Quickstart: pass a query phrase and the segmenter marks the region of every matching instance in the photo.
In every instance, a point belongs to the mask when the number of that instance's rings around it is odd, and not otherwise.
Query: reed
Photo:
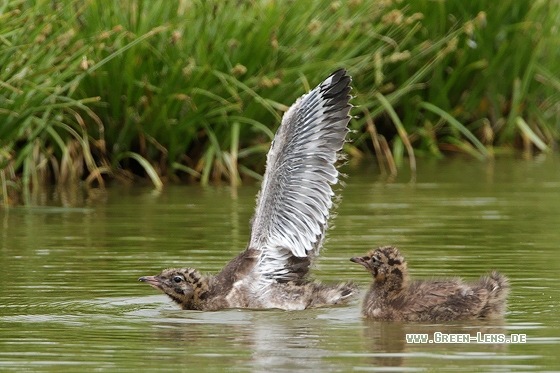
[[[89,151],[90,141],[85,124],[84,118],[89,117],[101,124],[100,120],[87,105],[99,100],[99,96],[77,98],[73,95],[76,85],[67,84],[84,71],[81,65],[83,56],[90,47],[77,39],[74,30],[68,23],[68,19],[60,19],[52,12],[38,12],[38,6],[28,7],[25,1],[3,2],[0,13],[0,174],[2,178],[3,202],[8,205],[10,196],[16,199],[22,195],[25,202],[30,203],[30,189],[54,178],[62,182],[77,180],[97,168]]]
[[[492,144],[512,146],[520,138],[530,138],[529,143],[546,152],[558,138],[558,88],[550,77],[559,75],[560,67],[555,61],[558,57],[558,33],[555,26],[560,18],[560,4],[556,2],[535,1],[521,1],[514,4],[494,3],[490,6],[482,0],[472,2],[469,7],[487,8],[487,12],[480,12],[474,17],[472,11],[447,1],[445,10],[465,19],[469,17],[473,20],[463,24],[465,47],[456,53],[450,65],[453,69],[438,97],[448,96],[447,102],[440,98],[429,101],[452,115],[459,121],[468,125],[468,129],[482,139],[493,139]],[[519,125],[520,119],[528,122],[527,126]],[[445,76],[443,70],[439,78],[443,81]],[[548,143],[543,148],[542,142]]]
[[[110,178],[148,177],[158,189],[169,180],[194,179],[206,183],[225,180],[236,186],[245,178],[258,178],[264,167],[264,155],[284,109],[338,66],[347,68],[354,77],[354,113],[352,143],[347,145],[348,152],[356,156],[379,151],[379,159],[388,159],[392,175],[406,156],[414,169],[416,156],[440,156],[457,150],[481,159],[491,158],[495,152],[521,146],[526,154],[551,151],[559,137],[559,107],[558,22],[560,3],[543,1],[495,2],[484,0],[464,2],[438,1],[288,1],[175,1],[105,0],[41,1],[8,0],[0,5],[0,167],[2,203],[33,202],[32,192],[45,183],[83,182],[101,186]]]

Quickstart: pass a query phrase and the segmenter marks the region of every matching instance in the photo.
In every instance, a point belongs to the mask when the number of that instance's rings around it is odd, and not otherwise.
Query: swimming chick
[[[416,321],[420,322],[435,321],[463,320],[481,318],[497,318],[503,316],[506,306],[506,299],[509,289],[509,280],[497,271],[493,271],[487,276],[483,276],[475,283],[466,283],[458,279],[445,279],[429,281],[422,280],[410,281],[406,261],[396,247],[386,246],[369,251],[366,256],[350,258],[353,262],[363,265],[369,273],[373,274],[374,281],[365,296],[362,308],[362,315],[366,317],[381,320],[408,321]]]
[[[338,183],[338,173],[335,164],[346,137],[349,122],[351,78],[343,68],[331,75],[317,87],[297,100],[284,115],[267,156],[267,165],[252,223],[250,240],[246,249],[227,264],[221,272],[215,275],[205,276],[193,268],[166,269],[158,275],[140,277],[138,281],[145,282],[166,294],[184,309],[209,311],[225,308],[275,308],[294,310],[337,304],[347,302],[357,290],[351,282],[328,285],[306,279],[310,265],[319,253],[325,233],[334,194],[331,185]]]

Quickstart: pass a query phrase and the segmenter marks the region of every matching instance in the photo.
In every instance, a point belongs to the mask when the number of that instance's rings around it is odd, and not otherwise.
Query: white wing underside
[[[334,193],[330,186],[338,182],[338,172],[335,166],[338,151],[342,148],[348,129],[350,104],[349,85],[351,79],[342,68],[334,73],[316,88],[296,101],[284,115],[268,154],[266,170],[253,219],[251,236],[248,248],[259,251],[258,271],[266,278],[279,281],[288,281],[302,276],[301,268],[296,274],[297,258],[310,258],[301,265],[306,273],[310,261],[319,251],[326,230]]]

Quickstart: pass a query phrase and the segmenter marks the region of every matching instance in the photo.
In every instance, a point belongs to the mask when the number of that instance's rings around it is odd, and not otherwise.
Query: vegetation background
[[[6,0],[0,6],[0,199],[4,205],[32,202],[31,194],[45,185],[82,182],[86,186],[103,186],[108,180],[149,178],[158,189],[169,181],[198,180],[203,184],[224,180],[236,186],[243,178],[258,178],[263,171],[266,152],[283,112],[300,96],[338,68],[345,67],[353,77],[353,131],[345,151],[354,159],[377,157],[382,172],[392,177],[407,159],[414,175],[416,156],[440,157],[457,151],[482,160],[519,149],[526,156],[554,150],[560,134],[560,42],[559,38],[560,2],[541,0],[498,1],[486,0],[345,1],[241,0],[116,1],[102,0]]]

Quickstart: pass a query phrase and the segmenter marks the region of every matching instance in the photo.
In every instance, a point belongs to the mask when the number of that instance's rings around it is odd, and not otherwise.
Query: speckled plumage
[[[211,310],[236,307],[249,308],[278,308],[291,310],[345,303],[356,292],[353,283],[327,285],[307,280],[310,265],[322,246],[334,194],[331,185],[338,183],[338,172],[335,166],[338,151],[342,148],[348,130],[351,77],[342,69],[335,72],[317,87],[297,100],[284,115],[267,156],[267,167],[252,222],[251,235],[247,249],[235,258],[217,275],[203,276],[193,268],[165,269],[160,275],[140,277],[140,281],[145,282],[165,293],[184,309]]]
[[[482,276],[477,282],[466,283],[458,279],[421,280],[411,281],[409,275],[405,259],[395,247],[387,246],[372,250],[363,257],[355,257],[350,260],[363,266],[373,275],[374,280],[370,288],[365,295],[362,307],[362,315],[369,318],[383,320],[427,322],[434,321],[464,320],[482,318],[497,318],[503,316],[506,306],[506,299],[509,289],[509,280],[497,271],[493,271],[487,276]]]

